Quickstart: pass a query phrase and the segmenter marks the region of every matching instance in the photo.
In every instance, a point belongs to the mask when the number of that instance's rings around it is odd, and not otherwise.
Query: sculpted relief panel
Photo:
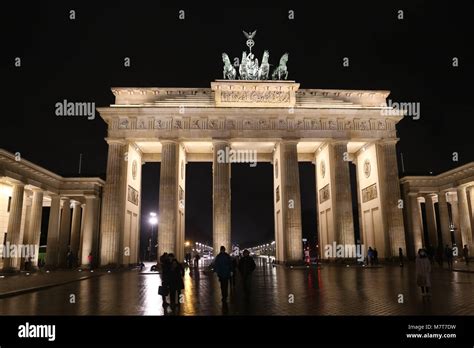
[[[221,101],[224,102],[254,103],[263,103],[261,102],[270,103],[288,103],[290,100],[290,92],[272,91],[221,91]]]
[[[221,130],[299,130],[303,131],[310,130],[335,131],[362,131],[366,132],[377,131],[395,131],[395,125],[389,120],[357,119],[352,120],[337,118],[332,119],[322,118],[297,118],[289,116],[285,118],[279,117],[250,118],[206,117],[194,117],[179,116],[171,118],[161,118],[145,117],[137,118],[133,124],[128,118],[120,117],[119,122],[115,122],[111,123],[111,129],[128,130],[146,130],[150,129],[163,130],[170,130],[174,129],[181,130],[198,129]]]

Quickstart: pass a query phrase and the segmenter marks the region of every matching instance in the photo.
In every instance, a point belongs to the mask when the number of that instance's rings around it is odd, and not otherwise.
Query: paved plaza
[[[174,313],[169,310],[165,313],[157,289],[161,282],[160,275],[149,271],[150,264],[141,272],[137,270],[107,272],[97,271],[91,278],[83,279],[88,272],[76,275],[77,271],[50,273],[47,277],[56,277],[61,285],[8,297],[0,297],[0,314],[5,315],[181,315],[189,316],[204,315],[474,315],[474,300],[473,296],[474,272],[451,272],[434,266],[432,275],[433,289],[431,298],[422,297],[415,283],[414,264],[409,264],[402,268],[392,265],[372,268],[334,266],[325,266],[321,269],[290,269],[279,266],[274,267],[260,258],[253,279],[253,291],[250,301],[245,301],[238,277],[227,306],[222,306],[219,285],[215,275],[204,267],[186,272],[185,278],[184,303]],[[25,287],[26,281],[20,279],[28,277],[24,274],[15,278],[0,278],[0,293],[5,293],[12,281]],[[43,285],[47,283],[41,278],[47,275],[38,275],[38,280],[29,281]],[[75,303],[70,303],[71,295],[75,296]],[[399,295],[403,295],[403,303],[399,303]]]

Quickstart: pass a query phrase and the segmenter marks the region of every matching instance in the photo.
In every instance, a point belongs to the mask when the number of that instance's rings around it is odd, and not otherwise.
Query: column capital
[[[423,193],[423,197],[426,199],[424,200],[428,199],[432,201],[436,198],[438,198],[438,194],[436,193],[425,193],[424,195]]]
[[[120,145],[124,145],[128,142],[126,140],[121,138],[122,139],[110,138],[106,137],[108,138],[104,138],[108,145],[116,144]]]
[[[349,139],[335,139],[327,141],[328,144],[335,145],[347,145],[349,143]]]
[[[160,138],[159,141],[162,145],[169,144],[179,144],[179,140],[175,138]]]
[[[19,187],[25,187],[26,184],[23,182],[15,179],[9,178],[8,177],[8,181],[12,186]]]
[[[287,144],[298,144],[300,142],[300,138],[289,137],[287,138],[283,138],[279,141],[282,143]]]
[[[465,193],[470,185],[471,184],[469,184],[461,184],[457,186],[456,185],[456,189],[459,193],[459,191],[465,191]]]
[[[71,205],[70,204],[71,200],[69,197],[65,197],[61,196],[60,199],[61,205],[63,206],[67,204]]]
[[[223,143],[228,144],[230,143],[230,139],[228,138],[212,138],[212,143],[215,144]]]
[[[384,138],[376,141],[377,144],[382,145],[396,145],[396,143],[401,139],[397,138]]]
[[[83,195],[85,199],[94,199],[98,198],[98,196],[93,194],[85,194]]]
[[[447,202],[446,191],[441,191],[440,192],[439,191],[437,195],[438,197],[438,202]]]
[[[30,189],[33,193],[38,192],[44,192],[44,190],[40,188],[36,187],[33,187]]]

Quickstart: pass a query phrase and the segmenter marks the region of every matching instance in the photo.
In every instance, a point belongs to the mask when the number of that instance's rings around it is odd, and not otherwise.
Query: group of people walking
[[[226,251],[225,246],[220,246],[220,253],[216,256],[214,264],[214,270],[218,277],[220,284],[222,299],[222,303],[227,302],[228,294],[228,288],[229,284],[235,286],[236,271],[239,270],[241,277],[245,299],[249,299],[251,288],[251,276],[256,267],[256,265],[248,250],[244,250],[243,257],[239,259],[231,257]]]
[[[217,276],[220,283],[222,302],[226,303],[228,298],[229,288],[229,284],[235,287],[235,282],[237,270],[239,271],[241,278],[244,297],[249,300],[251,289],[251,276],[256,267],[256,265],[248,250],[244,250],[242,258],[231,257],[226,251],[226,247],[220,246],[220,253],[216,256],[212,267]],[[164,309],[169,306],[174,311],[181,303],[181,292],[184,288],[184,283],[183,278],[185,273],[185,269],[172,253],[165,253],[160,257],[161,275],[162,283],[159,289],[159,295],[162,296]],[[190,265],[191,263],[191,256],[186,255],[185,261]],[[195,257],[195,267],[198,267],[199,257]],[[166,301],[169,295],[170,302]]]
[[[184,268],[180,262],[178,261],[173,253],[164,253],[160,258],[162,284],[159,289],[159,293],[163,299],[163,308],[170,306],[172,310],[173,310],[179,306],[181,302],[180,299],[181,292],[184,288],[184,283],[183,279],[184,275]],[[170,303],[167,302],[167,298],[168,294],[170,299]]]
[[[235,286],[236,273],[239,272],[245,300],[250,299],[252,274],[256,268],[256,265],[248,250],[244,250],[241,258],[231,257],[226,251],[226,247],[220,246],[220,253],[216,256],[211,268],[216,273],[220,283],[221,297],[222,302],[226,303],[228,299],[229,289],[229,285]],[[185,269],[172,253],[164,253],[160,258],[161,271],[162,275],[162,284],[159,289],[159,293],[163,298],[163,307],[171,306],[172,311],[181,304],[181,292],[184,288],[184,283],[183,278],[185,273]],[[420,287],[423,296],[431,296],[431,274],[433,258],[427,249],[421,247],[417,254],[415,264],[416,284]],[[452,271],[454,254],[453,249],[446,245],[444,249],[444,256],[448,262],[448,269]],[[376,249],[368,248],[368,264],[373,265],[378,264],[378,257]],[[469,262],[469,251],[466,244],[463,249],[463,256],[467,266]],[[403,252],[400,247],[399,252],[400,266],[403,267]],[[189,266],[191,263],[191,255],[186,255],[186,261]],[[196,256],[194,264],[197,269],[200,256]],[[444,257],[437,255],[438,260]],[[166,300],[169,295],[170,303]]]

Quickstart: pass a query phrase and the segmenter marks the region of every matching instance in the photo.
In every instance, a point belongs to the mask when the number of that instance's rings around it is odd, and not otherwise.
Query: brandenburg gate
[[[283,262],[299,262],[302,258],[302,234],[298,161],[309,161],[316,165],[317,206],[320,244],[355,244],[353,219],[360,219],[362,243],[378,247],[380,258],[397,256],[399,246],[405,250],[405,241],[395,145],[397,141],[395,125],[403,117],[393,112],[385,112],[388,91],[301,89],[295,81],[280,81],[217,80],[208,88],[112,88],[116,103],[97,110],[108,125],[107,141],[109,145],[106,182],[103,199],[101,226],[101,265],[137,263],[139,233],[141,185],[141,165],[147,162],[161,162],[158,238],[158,254],[173,252],[182,260],[184,256],[185,187],[186,165],[190,162],[213,162],[213,246],[215,252],[222,245],[231,250],[231,163],[218,161],[217,151],[227,148],[235,150],[255,150],[259,161],[273,163],[275,236],[277,252],[276,259]],[[349,167],[350,161],[356,165],[358,201],[360,216],[353,216]]]
[[[287,80],[288,53],[284,53],[270,77],[269,52],[265,50],[260,64],[252,52],[254,32],[246,34],[249,52],[244,51],[238,64],[232,64],[227,54],[223,53],[223,79],[212,82],[210,88],[112,88],[116,103],[98,110],[108,126],[107,141],[109,145],[106,182],[102,199],[100,265],[131,264],[138,262],[138,245],[140,226],[141,166],[147,162],[161,162],[158,219],[158,255],[172,251],[180,260],[184,260],[186,165],[190,162],[212,162],[213,184],[213,246],[215,254],[222,245],[231,250],[231,161],[222,159],[221,153],[253,151],[258,162],[271,162],[273,166],[276,261],[296,264],[303,259],[299,170],[298,161],[309,161],[316,165],[316,175],[319,245],[337,244],[354,246],[354,219],[359,219],[362,230],[360,242],[378,249],[380,258],[396,256],[401,246],[405,251],[405,238],[395,146],[397,141],[396,125],[404,115],[386,105],[387,91],[300,89],[299,83]],[[356,165],[359,216],[353,216],[349,162]]]

